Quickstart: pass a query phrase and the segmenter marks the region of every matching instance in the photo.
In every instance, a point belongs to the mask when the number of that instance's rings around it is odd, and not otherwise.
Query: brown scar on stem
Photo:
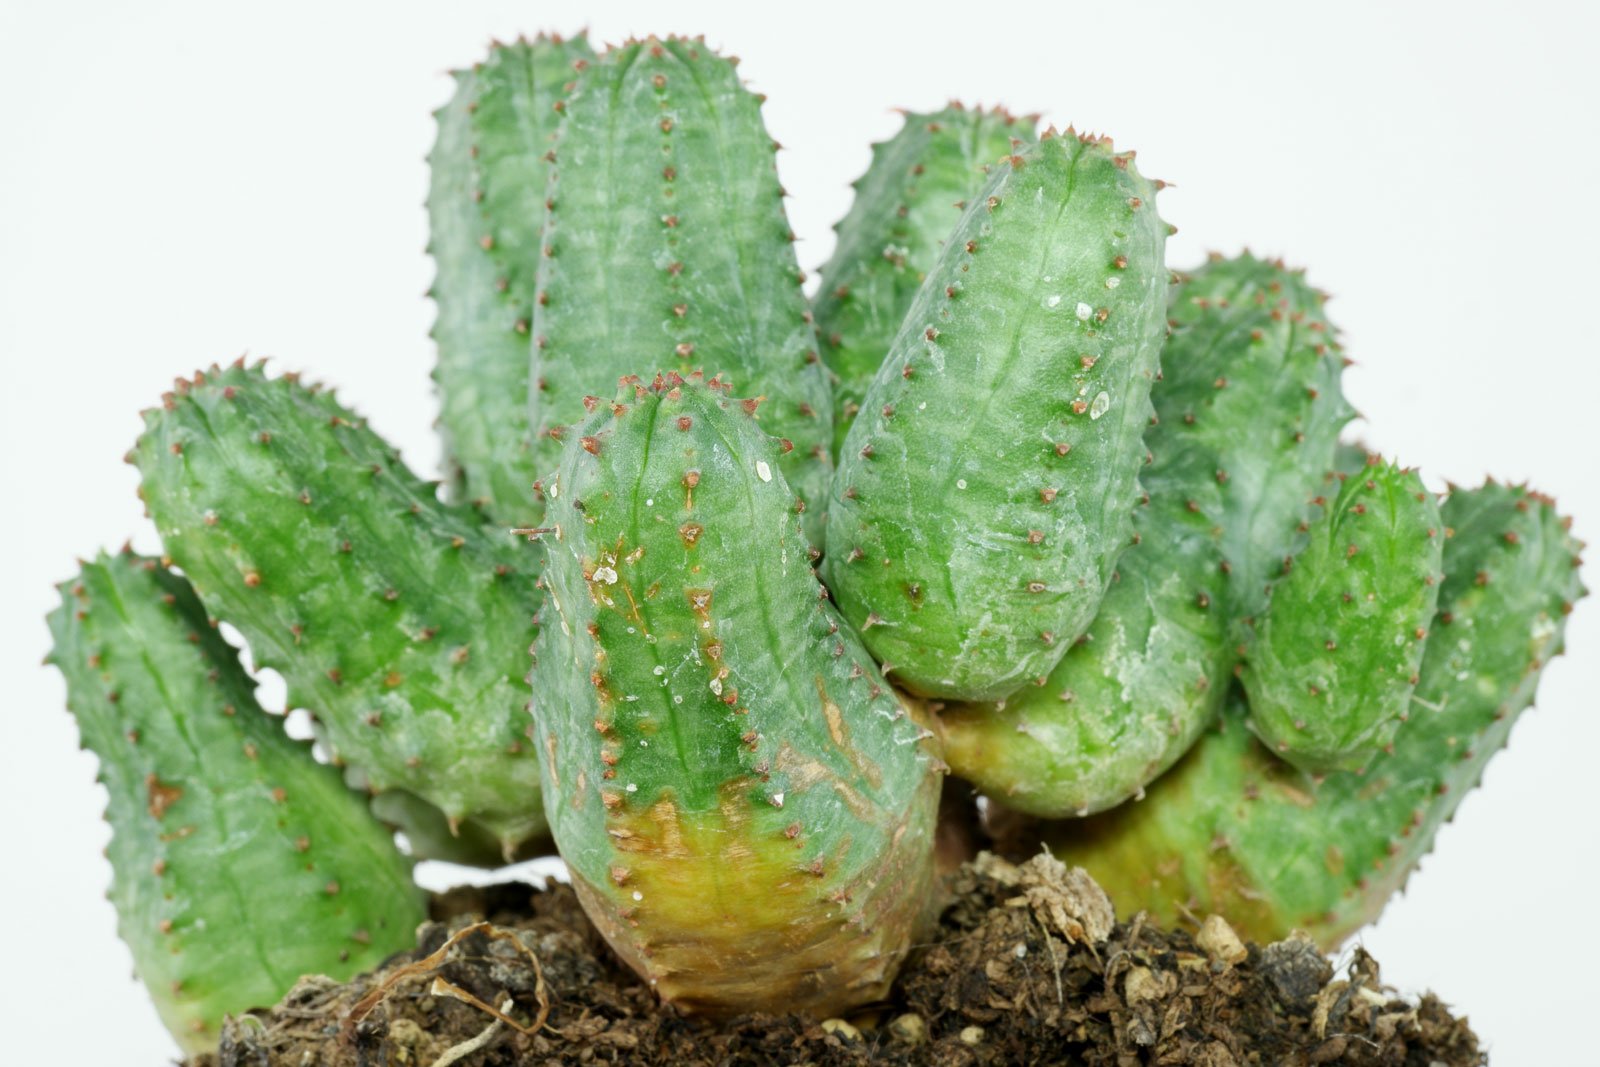
[[[162,783],[154,773],[149,773],[145,780],[148,802],[148,812],[158,820],[163,818],[168,808],[182,796],[183,790],[177,786]]]
[[[778,751],[773,762],[774,771],[787,775],[789,781],[788,792],[799,793],[816,784],[824,782],[832,787],[851,810],[853,816],[864,823],[872,824],[884,819],[886,814],[875,804],[819,761],[799,754],[786,743]],[[858,753],[853,753],[852,763],[864,774],[875,781],[881,776],[877,767]]]
[[[551,785],[559,791],[560,785],[557,757],[557,738],[553,731],[546,735],[546,748]]]
[[[846,742],[841,709],[828,695],[823,677],[816,675],[814,681],[828,727],[829,733],[835,745],[843,748]]]

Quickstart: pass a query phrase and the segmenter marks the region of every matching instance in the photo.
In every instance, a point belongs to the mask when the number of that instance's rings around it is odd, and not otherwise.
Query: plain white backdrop
[[[1600,184],[1596,9],[1579,4],[1048,3],[895,4],[605,3],[62,3],[0,6],[0,459],[4,472],[0,527],[0,848],[0,1012],[9,1062],[154,1065],[173,1054],[115,936],[93,758],[78,751],[59,676],[40,667],[55,582],[102,545],[157,549],[121,457],[139,431],[139,414],[181,373],[249,351],[333,384],[423,472],[437,470],[424,200],[433,111],[451,91],[446,69],[473,62],[491,36],[588,27],[599,42],[650,31],[700,33],[743,58],[742,74],[771,98],[766,110],[807,269],[824,261],[871,142],[898,128],[894,107],[933,108],[949,98],[1001,104],[1115,136],[1147,174],[1174,182],[1159,208],[1181,230],[1168,246],[1175,267],[1245,246],[1308,266],[1359,365],[1345,376],[1371,445],[1422,467],[1434,480],[1531,479],[1576,517],[1578,534],[1600,539],[1594,191]],[[1578,1031],[1593,1009],[1592,959],[1600,950],[1589,903],[1600,875],[1594,784],[1600,751],[1600,604],[1583,603],[1570,621],[1569,656],[1550,667],[1539,698],[1401,897],[1362,938],[1400,989],[1433,989],[1470,1018],[1501,1064],[1575,1063]]]

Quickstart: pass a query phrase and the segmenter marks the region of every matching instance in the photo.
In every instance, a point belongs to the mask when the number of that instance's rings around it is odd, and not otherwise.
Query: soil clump
[[[305,978],[275,1008],[228,1020],[218,1053],[191,1060],[191,1067],[459,1067],[589,1064],[705,1065],[1008,1064],[1158,1065],[1396,1065],[1400,1067],[1463,1067],[1487,1062],[1470,1027],[1430,993],[1409,999],[1382,985],[1376,961],[1358,947],[1336,969],[1308,940],[1292,939],[1267,946],[1245,944],[1218,918],[1192,932],[1160,929],[1140,919],[1115,923],[1109,899],[1088,876],[1041,855],[1018,865],[985,853],[950,878],[951,895],[933,935],[907,962],[890,1002],[838,1019],[748,1014],[718,1023],[684,1016],[657,997],[613,957],[566,885],[506,884],[483,889],[459,889],[437,896],[416,948],[347,983]]]

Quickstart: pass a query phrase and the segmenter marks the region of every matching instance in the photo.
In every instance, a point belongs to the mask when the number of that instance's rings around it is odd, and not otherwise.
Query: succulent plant
[[[1304,548],[1285,561],[1285,574],[1273,585],[1268,605],[1251,624],[1253,630],[1240,677],[1250,701],[1252,729],[1273,749],[1296,766],[1309,771],[1358,770],[1389,743],[1400,723],[1409,717],[1425,640],[1436,610],[1444,531],[1437,502],[1417,475],[1373,458],[1360,472],[1341,476],[1336,496],[1317,499],[1323,514],[1307,526]]]
[[[546,831],[527,714],[526,655],[539,603],[533,576],[519,566],[514,538],[487,529],[476,512],[439,503],[435,487],[411,474],[392,448],[327,392],[302,385],[292,375],[268,380],[261,367],[237,364],[198,373],[147,413],[145,429],[130,457],[141,473],[140,491],[170,559],[184,571],[213,615],[239,628],[259,664],[279,671],[287,681],[289,706],[311,710],[336,762],[351,764],[374,791],[402,789],[434,805],[450,821],[473,821],[491,832],[508,851]]]
[[[757,404],[728,399],[720,382],[673,376],[625,389],[581,424],[547,490],[545,583],[549,614],[533,677],[547,811],[581,900],[611,944],[669,1000],[703,1011],[817,1010],[881,998],[928,907],[941,767],[912,702],[898,697],[817,581],[774,442],[756,422]]]
[[[1047,133],[1037,144],[1006,156],[968,206],[912,302],[845,440],[833,486],[826,546],[829,585],[843,612],[896,682],[921,695],[962,699],[998,698],[1046,674],[1091,623],[1119,553],[1128,545],[1165,315],[1164,224],[1154,210],[1155,186],[1105,139]]]
[[[911,303],[972,194],[980,188],[989,165],[1035,138],[1036,116],[1016,117],[1002,109],[967,108],[955,103],[933,113],[905,113],[902,129],[893,137],[873,147],[870,168],[853,186],[856,196],[848,215],[835,227],[837,242],[829,262],[822,267],[819,289],[813,307],[825,362],[833,376],[835,453],[842,443]]]
[[[1376,916],[1431,846],[1436,832],[1478,780],[1487,762],[1505,744],[1519,712],[1532,702],[1542,669],[1561,650],[1565,619],[1584,592],[1575,566],[1579,547],[1551,501],[1525,489],[1490,483],[1476,490],[1453,490],[1443,503],[1445,576],[1407,719],[1399,725],[1386,749],[1375,751],[1363,773],[1334,772],[1313,780],[1279,759],[1250,732],[1247,719],[1257,708],[1238,699],[1178,766],[1154,784],[1144,800],[1077,823],[1056,823],[1046,837],[1065,862],[1085,865],[1128,912],[1144,908],[1163,921],[1187,914],[1224,914],[1242,935],[1258,938],[1301,927],[1329,947]]]
[[[498,46],[473,68],[456,72],[454,97],[436,113],[438,136],[428,160],[434,176],[428,199],[431,237],[428,249],[440,267],[430,294],[438,307],[433,332],[438,354],[434,375],[440,402],[439,424],[455,496],[480,502],[490,517],[509,526],[537,517],[531,489],[538,476],[529,409],[529,343],[540,248],[537,231],[526,222],[543,210],[555,134],[564,112],[556,108],[578,66],[594,58],[586,38],[548,37]]]
[[[1118,901],[1177,923],[1211,910],[1263,941],[1306,926],[1329,944],[1377,914],[1511,729],[1579,596],[1575,541],[1545,497],[1495,484],[1434,498],[1416,474],[1337,440],[1352,412],[1339,387],[1345,360],[1319,291],[1275,260],[1217,257],[1171,286],[1153,183],[1107,140],[960,107],[916,115],[873,155],[813,306],[806,305],[760,100],[703,40],[646,38],[596,53],[583,38],[497,45],[438,114],[430,210],[448,502],[331,393],[241,363],[194,374],[162,399],[131,454],[165,558],[101,557],[70,583],[51,623],[72,709],[112,796],[114,896],[141,972],[185,1048],[206,1047],[221,1016],[270,1002],[302,972],[346,973],[407,942],[422,910],[389,830],[403,829],[412,854],[491,864],[556,843],[594,925],[663,997],[692,1012],[841,1011],[881,998],[938,900],[934,842],[947,770],[1003,805],[1051,819],[1040,838],[1108,886]],[[231,624],[313,719],[327,767],[253,702],[250,681],[211,620]]]
[[[165,1023],[185,1050],[200,1051],[215,1044],[222,1016],[272,1004],[305,972],[347,977],[412,944],[415,928],[426,916],[407,861],[333,768],[319,765],[262,710],[236,653],[215,630],[189,583],[155,561],[125,551],[83,563],[77,576],[61,585],[62,605],[49,618],[54,647],[49,660],[62,671],[83,744],[98,756],[113,834],[107,853],[116,874],[109,895],[118,910],[120,931]]]
[[[832,404],[786,216],[774,159],[779,145],[764,128],[759,97],[742,87],[734,63],[697,40],[653,39],[622,44],[580,71],[557,106],[565,117],[555,145],[538,238],[541,256],[533,302],[533,452],[542,475],[556,469],[562,441],[584,417],[586,396],[610,397],[620,376],[701,370],[721,377],[742,397],[763,399],[760,417],[764,430],[791,443],[779,463],[803,508],[810,538],[819,544],[831,466]]]

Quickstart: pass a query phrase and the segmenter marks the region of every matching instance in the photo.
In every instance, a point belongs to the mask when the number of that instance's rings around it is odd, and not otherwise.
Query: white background
[[[0,558],[0,820],[0,1027],[10,1063],[159,1064],[173,1050],[136,985],[102,893],[109,879],[93,760],[77,750],[58,675],[37,666],[48,642],[42,619],[75,557],[125,540],[156,550],[121,457],[139,430],[138,414],[180,373],[249,351],[333,383],[424,472],[436,470],[424,209],[432,110],[450,94],[445,69],[476,59],[490,35],[590,27],[601,42],[636,32],[699,32],[743,57],[742,73],[763,92],[806,268],[822,263],[870,142],[897,129],[893,107],[932,108],[951,97],[995,103],[1115,136],[1147,174],[1175,182],[1159,209],[1182,229],[1168,249],[1176,267],[1243,245],[1309,266],[1360,365],[1346,376],[1370,442],[1441,479],[1532,478],[1576,516],[1578,533],[1600,538],[1596,348],[1596,59],[1600,23],[1587,5],[1102,3],[920,5],[699,3],[176,4],[141,2],[6,4],[0,11],[0,460],[4,465]],[[1401,989],[1432,988],[1467,1014],[1503,1065],[1573,1062],[1568,1046],[1593,1012],[1594,888],[1600,880],[1594,792],[1600,748],[1600,604],[1583,604],[1570,622],[1571,655],[1550,668],[1540,698],[1405,893],[1363,938]]]

